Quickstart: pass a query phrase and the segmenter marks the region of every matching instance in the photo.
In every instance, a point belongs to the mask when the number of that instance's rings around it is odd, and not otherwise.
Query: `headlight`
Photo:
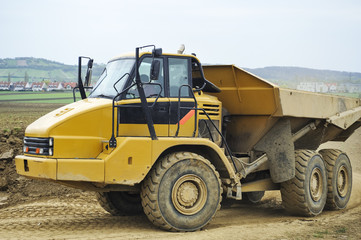
[[[52,138],[41,138],[29,137],[25,137],[24,140],[24,147],[23,149],[24,153],[38,155],[48,155],[52,156],[53,155],[53,151],[54,139]]]

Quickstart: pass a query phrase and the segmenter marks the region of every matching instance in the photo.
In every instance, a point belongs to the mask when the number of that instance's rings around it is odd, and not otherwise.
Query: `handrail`
[[[185,109],[187,108],[183,107],[180,106],[181,90],[182,87],[187,87],[192,91],[190,91],[194,100],[194,109],[197,109],[198,103],[197,105],[197,101],[190,85],[186,84],[180,86],[178,92],[178,112],[177,110],[178,115],[177,130],[175,136],[176,137],[178,137],[180,126],[180,108]],[[195,137],[197,121],[197,110],[195,110],[195,124],[194,128],[193,137]]]
[[[75,90],[80,88],[77,86],[73,88],[73,99],[75,103],[76,101]],[[87,87],[82,87],[85,89],[90,89],[94,88],[89,86]]]
[[[115,105],[115,99],[116,99],[125,92],[136,85],[136,83],[133,83],[115,96],[113,99],[112,104],[112,135],[110,140],[109,141],[109,147],[114,148],[116,147],[116,141],[114,131],[114,108],[128,107],[125,105]],[[160,87],[160,91],[157,96],[153,104],[150,106],[149,107],[153,108],[157,102],[163,89],[160,83],[143,83],[144,86],[144,84],[159,85]],[[132,106],[134,107],[138,107],[138,106]]]
[[[174,137],[178,137],[180,126],[180,109],[186,109],[195,110],[195,129],[193,133],[193,138],[195,135],[197,123],[197,111],[203,111],[206,116],[221,137],[224,145],[225,145],[226,151],[228,154],[231,160],[236,172],[238,172],[238,171],[237,167],[233,158],[233,155],[227,143],[225,138],[218,128],[207,113],[204,108],[198,108],[197,101],[194,95],[193,91],[191,91],[193,99],[194,99],[195,103],[195,107],[191,108],[192,107],[181,107],[180,104],[180,100],[181,88],[183,87],[187,87],[191,89],[192,90],[191,86],[189,85],[183,85],[179,87],[178,104],[178,118],[177,129],[176,133]],[[209,130],[212,141],[214,142],[214,141],[207,123],[206,123],[208,130]]]

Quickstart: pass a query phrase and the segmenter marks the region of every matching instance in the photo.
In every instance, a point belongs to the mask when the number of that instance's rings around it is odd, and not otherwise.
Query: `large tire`
[[[169,231],[194,231],[203,227],[209,223],[220,207],[222,190],[219,175],[215,168],[208,160],[201,156],[194,153],[186,152],[177,152],[168,155],[159,160],[159,161],[148,174],[142,185],[141,192],[142,205],[145,213],[149,220],[156,226]]]
[[[346,207],[351,195],[352,185],[352,169],[350,161],[347,155],[343,152],[339,150],[333,149],[325,149],[318,151],[323,157],[325,161],[328,174],[328,181],[327,179],[328,191],[326,204],[326,208],[330,210],[336,210],[343,209]]]
[[[139,193],[122,192],[118,192],[114,191],[115,192],[99,192],[95,194],[99,203],[106,211],[115,216],[123,216],[138,215],[143,212],[141,201]]]
[[[307,150],[296,150],[296,169],[294,178],[281,184],[281,189],[282,203],[287,211],[293,214],[303,216],[315,216],[321,213],[325,205],[327,196],[327,174],[325,165],[321,155],[313,151]]]

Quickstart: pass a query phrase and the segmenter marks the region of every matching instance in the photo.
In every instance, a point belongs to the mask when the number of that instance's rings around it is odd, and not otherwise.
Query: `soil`
[[[18,175],[15,170],[13,157],[22,152],[22,141],[24,130],[23,126],[18,127],[10,124],[0,125],[0,239],[170,239],[267,239],[361,239],[361,149],[360,145],[361,135],[361,128],[354,133],[345,143],[335,142],[323,144],[320,148],[336,148],[347,152],[351,160],[353,168],[353,188],[351,198],[347,208],[339,211],[325,211],[317,217],[307,218],[291,216],[283,208],[279,191],[267,192],[259,204],[252,204],[236,201],[227,200],[222,203],[222,207],[210,224],[200,231],[188,233],[172,233],[163,231],[153,226],[143,214],[136,216],[112,216],[101,208],[97,202],[94,193],[69,188],[48,181],[30,180]],[[35,113],[33,118],[39,117]],[[20,123],[26,125],[27,121]],[[43,113],[39,110],[38,115]]]

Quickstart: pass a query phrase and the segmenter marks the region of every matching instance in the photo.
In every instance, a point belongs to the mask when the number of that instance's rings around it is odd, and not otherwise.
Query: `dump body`
[[[220,88],[221,93],[211,93],[220,99],[224,108],[228,113],[230,120],[227,126],[227,140],[233,152],[249,152],[280,119],[288,119],[290,122],[292,135],[311,122],[316,122],[318,127],[300,138],[295,143],[295,148],[317,149],[320,144],[324,142],[333,140],[344,141],[361,125],[361,104],[360,99],[342,97],[281,88],[248,72],[233,65],[208,65],[203,67],[206,78]]]

